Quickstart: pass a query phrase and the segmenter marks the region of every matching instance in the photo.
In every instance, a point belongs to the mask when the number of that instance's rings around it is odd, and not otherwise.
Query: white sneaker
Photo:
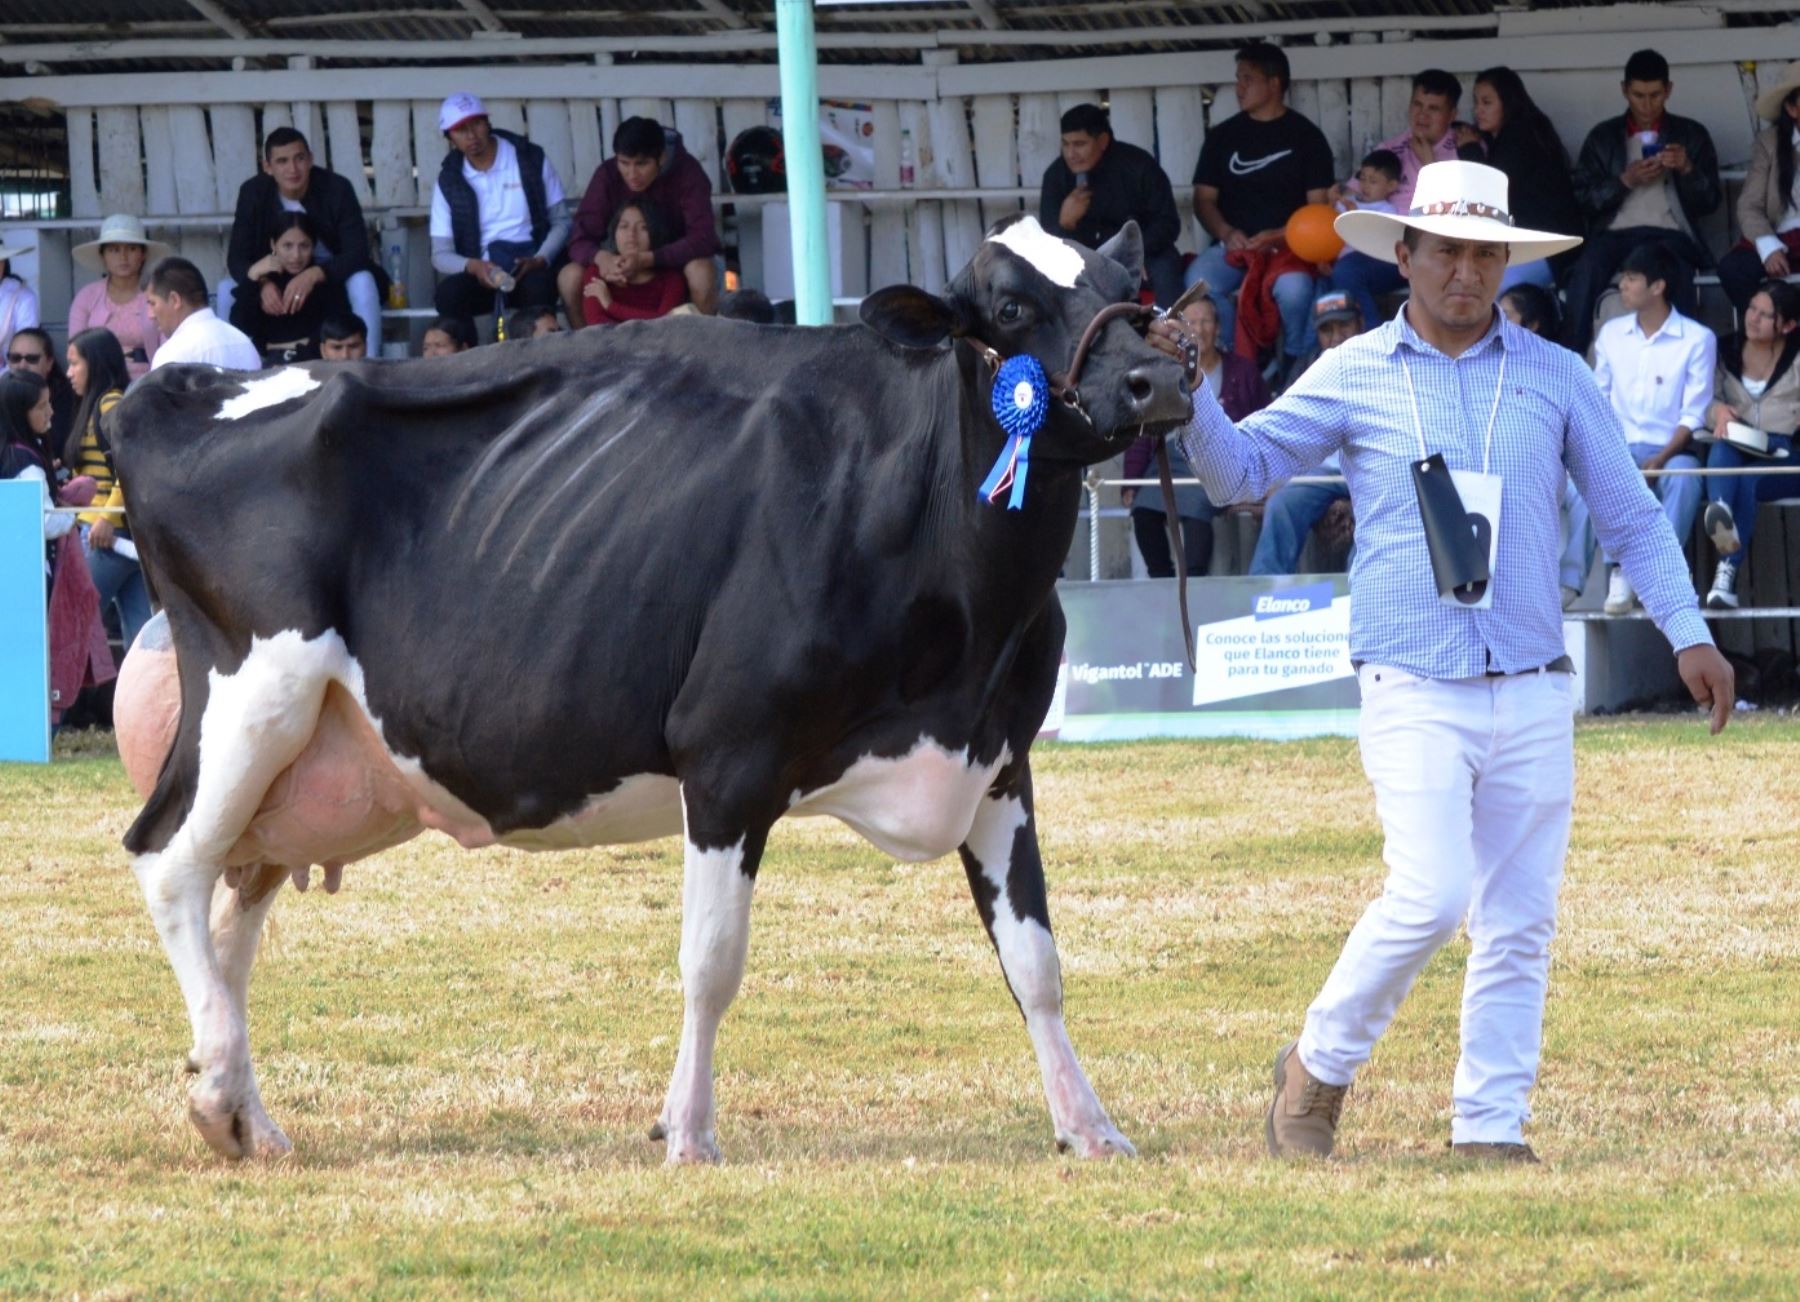
[[[1629,579],[1620,566],[1613,566],[1609,573],[1608,589],[1603,608],[1607,615],[1625,615],[1631,612],[1636,604],[1636,595]]]
[[[1735,591],[1737,565],[1733,560],[1722,558],[1718,563],[1713,583],[1704,603],[1710,609],[1736,609],[1739,605],[1739,599]]]
[[[1721,557],[1733,555],[1741,549],[1741,542],[1730,507],[1721,502],[1713,502],[1708,505],[1704,514],[1703,527]]]

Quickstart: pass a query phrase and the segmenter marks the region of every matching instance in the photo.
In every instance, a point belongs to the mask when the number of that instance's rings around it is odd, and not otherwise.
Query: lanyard
[[[1489,473],[1492,438],[1499,402],[1503,391],[1506,360],[1506,352],[1503,345],[1496,388],[1484,439],[1482,474]],[[1414,386],[1403,346],[1396,349],[1406,381],[1421,461],[1429,457],[1423,434],[1422,423]]]

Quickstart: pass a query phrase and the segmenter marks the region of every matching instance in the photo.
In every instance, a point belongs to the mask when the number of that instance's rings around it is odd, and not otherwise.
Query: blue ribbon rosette
[[[1022,509],[1029,467],[1030,446],[1033,436],[1042,428],[1048,408],[1048,381],[1043,367],[1033,356],[1021,355],[1007,359],[999,368],[992,387],[991,402],[994,417],[1008,437],[999,457],[978,490],[979,497],[991,503],[1010,488],[1007,510]]]

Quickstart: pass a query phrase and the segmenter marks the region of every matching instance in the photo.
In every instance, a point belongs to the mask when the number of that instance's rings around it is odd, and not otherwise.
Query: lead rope
[[[1171,465],[1165,437],[1154,441],[1161,490],[1164,498],[1165,514],[1178,586],[1178,605],[1188,664],[1191,672],[1197,672],[1196,652],[1188,601],[1187,582],[1188,578],[1182,529],[1176,504]],[[1211,527],[1203,522],[1202,527]]]

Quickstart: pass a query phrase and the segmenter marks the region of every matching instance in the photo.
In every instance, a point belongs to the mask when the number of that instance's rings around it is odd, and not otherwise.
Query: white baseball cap
[[[448,96],[443,102],[439,110],[438,125],[441,132],[447,132],[475,117],[485,117],[489,114],[480,98],[470,93],[460,92]]]

